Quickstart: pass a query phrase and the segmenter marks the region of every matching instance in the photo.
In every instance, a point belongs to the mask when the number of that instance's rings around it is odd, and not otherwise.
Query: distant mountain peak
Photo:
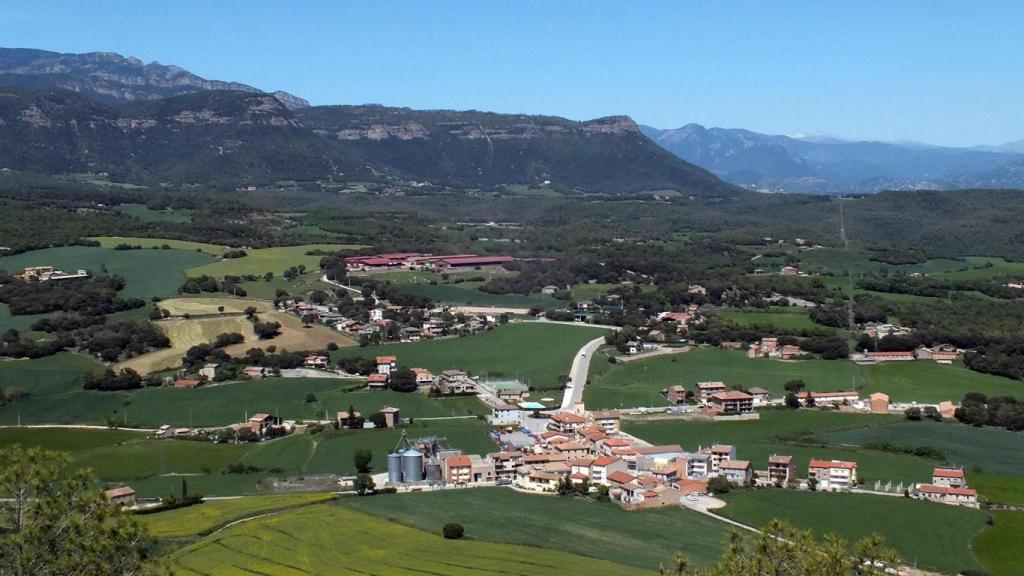
[[[155,61],[148,64],[133,56],[126,56],[113,52],[94,52],[82,54],[66,54],[41,50],[17,48],[0,48],[0,84],[30,88],[63,88],[109,103],[147,101],[207,90],[233,90],[264,93],[254,87],[240,83],[205,79],[175,65],[163,65]],[[304,99],[285,92],[273,92],[274,96],[292,110],[308,107],[309,103]]]

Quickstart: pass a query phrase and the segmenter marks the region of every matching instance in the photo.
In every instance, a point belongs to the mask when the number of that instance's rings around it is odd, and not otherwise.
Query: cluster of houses
[[[35,266],[24,268],[23,272],[14,276],[17,279],[28,282],[31,281],[38,282],[55,281],[82,278],[87,278],[89,275],[87,271],[83,269],[78,269],[74,273],[70,273],[59,270],[52,266]]]
[[[979,505],[977,491],[973,489],[968,488],[965,474],[963,469],[950,467],[936,467],[933,472],[931,484],[918,484],[911,493],[911,497],[945,504],[977,508]]]
[[[346,258],[346,266],[349,271],[378,271],[399,268],[413,270],[444,270],[493,266],[499,266],[517,260],[514,256],[481,256],[473,254],[434,255],[422,253],[409,252],[407,253],[389,253],[364,256],[353,256]]]
[[[294,429],[293,424],[278,416],[265,413],[257,413],[250,417],[246,421],[233,424],[221,429],[194,429],[186,427],[174,427],[165,424],[159,427],[154,433],[154,438],[163,440],[170,439],[216,439],[243,442],[257,441],[290,434]]]
[[[790,344],[780,345],[778,339],[774,337],[765,337],[758,342],[750,346],[747,351],[747,358],[770,358],[784,360],[791,360],[805,355],[805,353],[799,346]]]
[[[960,358],[961,351],[950,345],[941,345],[932,347],[920,347],[915,350],[903,351],[863,351],[851,357],[853,361],[863,364],[873,364],[883,362],[894,362],[919,360],[931,360],[939,364],[951,364]]]
[[[344,334],[355,337],[370,336],[387,331],[393,324],[398,323],[397,338],[404,343],[447,336],[479,332],[499,323],[502,319],[496,314],[480,314],[458,321],[446,316],[444,310],[422,310],[422,320],[416,326],[404,324],[395,319],[410,312],[411,308],[383,303],[380,307],[369,310],[365,318],[354,319],[341,314],[337,307],[325,304],[320,305],[292,300],[279,302],[279,309],[299,317],[304,323],[320,324]]]

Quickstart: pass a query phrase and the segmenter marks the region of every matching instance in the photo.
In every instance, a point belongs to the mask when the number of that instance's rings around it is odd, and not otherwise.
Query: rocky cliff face
[[[166,66],[155,62],[147,64],[134,57],[125,57],[115,53],[102,52],[83,54],[63,54],[39,50],[21,49],[0,49],[0,84],[30,88],[60,87],[109,103],[148,101],[200,91],[219,90],[231,90],[261,93],[257,88],[240,83],[205,79],[176,66]],[[290,109],[308,108],[309,103],[303,99],[285,92],[274,92],[274,96]]]

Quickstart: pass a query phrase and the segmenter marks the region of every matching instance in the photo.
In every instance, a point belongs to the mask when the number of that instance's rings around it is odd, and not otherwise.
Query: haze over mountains
[[[646,126],[640,127],[651,139],[683,159],[708,169],[727,181],[753,189],[782,192],[830,193],[835,194],[913,189],[1004,188],[1024,188],[1024,142],[1010,143],[1002,146],[963,148],[932,146],[911,142],[847,141],[829,137],[796,138],[778,135],[768,135],[741,129],[707,128],[698,124],[690,124],[677,129],[661,130]]]

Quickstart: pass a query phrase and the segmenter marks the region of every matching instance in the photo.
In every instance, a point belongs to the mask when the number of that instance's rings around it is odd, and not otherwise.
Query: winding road
[[[588,342],[575,355],[569,375],[571,379],[564,392],[561,410],[566,411],[571,411],[577,402],[581,401],[589,370],[589,364],[593,355],[605,342],[604,335]]]

